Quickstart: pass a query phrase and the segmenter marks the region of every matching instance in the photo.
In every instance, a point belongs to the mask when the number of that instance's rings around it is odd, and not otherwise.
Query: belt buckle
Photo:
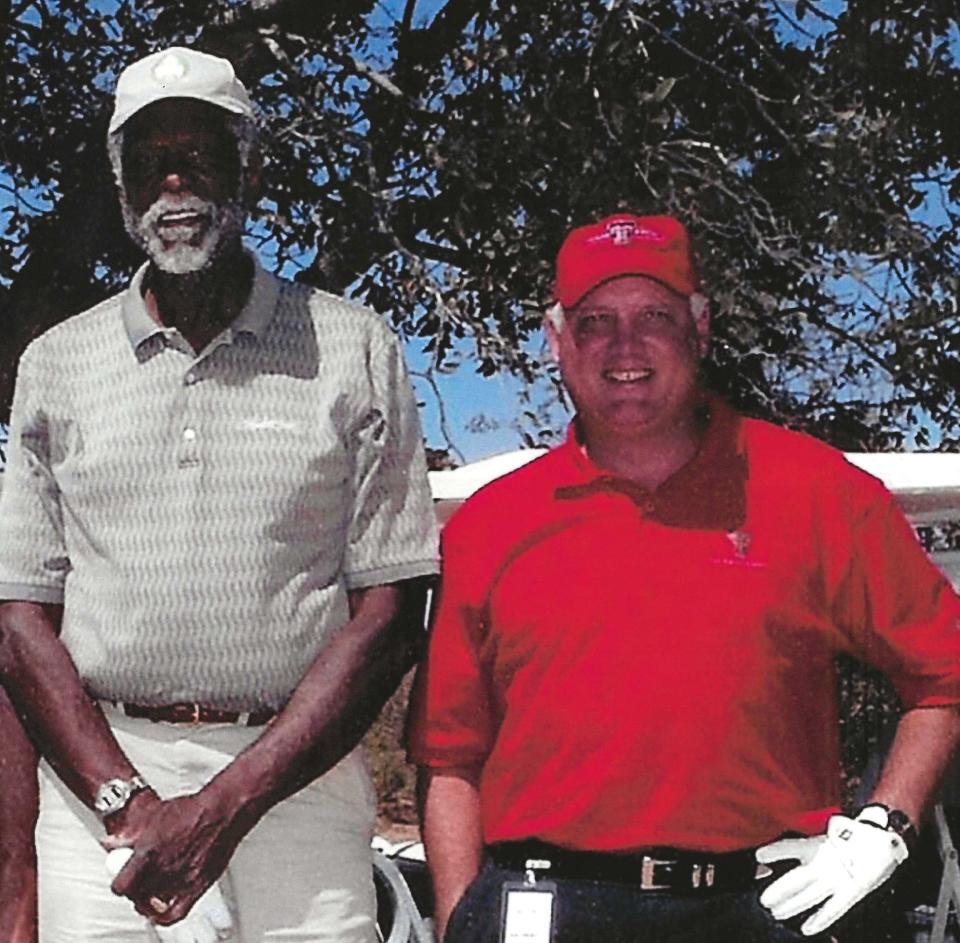
[[[190,712],[190,716],[187,722],[191,725],[197,725],[200,723],[201,715],[201,705],[197,702],[189,702],[188,705]]]
[[[654,882],[655,874],[655,868],[660,865],[669,865],[675,863],[668,860],[655,859],[645,854],[642,858],[641,869],[641,877],[640,886],[642,890],[653,890],[670,889],[671,884],[658,884]]]
[[[707,888],[712,888],[715,881],[715,864],[711,862],[707,862],[705,867],[700,863],[695,863],[692,868],[691,880],[693,889],[698,890],[702,884]]]

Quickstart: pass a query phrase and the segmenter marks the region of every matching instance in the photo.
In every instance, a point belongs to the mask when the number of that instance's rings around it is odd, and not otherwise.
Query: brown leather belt
[[[521,871],[531,868],[541,877],[548,879],[580,879],[626,883],[645,891],[663,891],[690,893],[743,889],[751,886],[758,876],[758,868],[753,849],[727,853],[694,852],[668,848],[654,848],[626,853],[616,853],[569,850],[537,841],[499,843],[487,846],[487,854],[498,867]]]
[[[270,722],[276,715],[276,711],[268,708],[264,708],[249,712],[232,711],[212,707],[192,702],[181,702],[167,705],[155,706],[142,705],[126,702],[106,700],[106,702],[129,717],[176,724],[198,724],[209,723],[232,724],[249,727],[261,726]]]

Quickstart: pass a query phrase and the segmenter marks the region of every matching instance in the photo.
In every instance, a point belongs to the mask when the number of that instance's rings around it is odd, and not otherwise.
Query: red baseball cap
[[[637,275],[656,279],[682,296],[689,296],[699,289],[700,282],[691,253],[689,236],[682,223],[670,216],[639,216],[621,213],[571,231],[560,248],[557,258],[554,297],[564,307],[573,306],[588,292],[601,283],[618,276]]]

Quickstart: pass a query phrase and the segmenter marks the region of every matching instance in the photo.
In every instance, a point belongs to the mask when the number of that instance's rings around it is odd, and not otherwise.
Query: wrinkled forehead
[[[209,142],[236,143],[236,138],[230,129],[228,113],[219,107],[191,98],[166,98],[153,103],[140,110],[125,123],[123,130],[125,150],[134,144],[142,144],[171,138]]]
[[[622,275],[605,280],[590,290],[574,305],[567,310],[573,314],[601,307],[627,311],[631,309],[646,307],[651,305],[666,306],[676,310],[690,310],[690,302],[687,297],[675,291],[660,281],[651,277],[636,275]]]

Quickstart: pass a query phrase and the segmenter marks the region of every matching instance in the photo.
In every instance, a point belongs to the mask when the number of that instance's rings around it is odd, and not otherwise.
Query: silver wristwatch
[[[127,780],[117,778],[106,781],[98,787],[94,800],[94,809],[102,819],[121,811],[136,793],[148,788],[146,781],[138,774]]]

